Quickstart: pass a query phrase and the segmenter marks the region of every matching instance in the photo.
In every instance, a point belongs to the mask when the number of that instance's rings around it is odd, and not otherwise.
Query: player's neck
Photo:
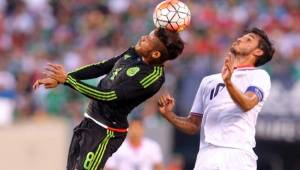
[[[161,65],[163,64],[159,61],[161,60],[150,58],[152,57],[142,57],[144,56],[141,57],[144,63],[151,65]]]
[[[139,148],[141,146],[142,142],[142,140],[140,139],[129,139],[130,146],[133,148]]]
[[[136,46],[134,47],[136,52],[141,58],[144,63],[150,65],[163,65],[163,64],[159,59],[155,59],[150,56],[144,56],[142,52],[137,49]]]
[[[234,62],[234,68],[238,68],[249,67],[254,67],[253,60],[251,57],[243,56],[236,56]]]
[[[147,58],[143,56],[141,57],[143,62],[147,64],[151,64],[150,63],[147,59]]]

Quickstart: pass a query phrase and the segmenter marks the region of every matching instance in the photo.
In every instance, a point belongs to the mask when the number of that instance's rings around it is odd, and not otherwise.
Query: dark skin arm
[[[162,116],[165,118],[178,129],[184,132],[185,133],[192,135],[197,133],[199,130],[202,120],[202,116],[196,116],[191,113],[186,117],[182,117],[178,116],[172,111],[175,105],[175,99],[169,95],[168,94],[166,95],[161,96],[158,102],[159,108],[159,110]]]
[[[229,54],[226,58],[222,70],[222,77],[226,87],[231,97],[236,104],[245,112],[250,110],[255,106],[258,104],[259,100],[258,96],[255,93],[251,92],[242,93],[232,82],[231,79],[231,77],[233,73],[234,68],[233,67],[233,63],[232,54]]]

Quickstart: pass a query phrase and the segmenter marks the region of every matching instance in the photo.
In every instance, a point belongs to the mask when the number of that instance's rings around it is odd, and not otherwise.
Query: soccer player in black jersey
[[[37,80],[33,86],[35,90],[39,85],[43,85],[47,88],[54,88],[60,83],[70,87],[83,94],[91,99],[83,120],[74,130],[72,141],[69,150],[67,169],[72,170],[76,169],[81,170],[98,170],[103,168],[108,158],[117,150],[124,140],[126,136],[128,126],[127,117],[131,110],[138,105],[155,94],[160,88],[164,81],[164,62],[174,59],[181,54],[184,47],[184,43],[177,33],[171,32],[161,28],[153,30],[149,35],[142,36],[136,45],[130,48],[122,54],[109,60],[85,66],[67,74],[62,66],[57,64],[49,64],[47,68],[47,78]],[[96,87],[86,84],[80,80],[95,78],[107,74],[99,83]]]

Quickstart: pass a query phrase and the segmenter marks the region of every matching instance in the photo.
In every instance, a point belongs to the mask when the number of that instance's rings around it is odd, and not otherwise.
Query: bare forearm
[[[178,129],[184,132],[184,133],[191,134],[191,135],[194,134],[198,131],[199,126],[196,122],[195,124],[191,118],[192,117],[182,117],[178,116],[173,112],[171,112],[163,116]]]
[[[245,111],[247,111],[253,108],[257,103],[253,97],[250,97],[243,93],[233,85],[232,81],[225,83],[227,89],[230,95],[233,100],[238,106]]]

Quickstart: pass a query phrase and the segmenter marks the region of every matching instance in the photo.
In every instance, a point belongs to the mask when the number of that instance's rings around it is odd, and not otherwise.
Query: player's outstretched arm
[[[49,63],[48,64],[46,68],[46,73],[48,77],[53,77],[53,78],[58,80],[60,82],[58,83],[63,83],[66,81],[67,75],[69,75],[78,80],[83,80],[95,78],[99,77],[106,74],[110,72],[114,65],[123,55],[122,55],[115,57],[108,60],[95,63],[78,68],[74,71],[68,73],[65,71],[63,66],[59,64]]]
[[[201,116],[197,116],[190,114],[186,117],[182,117],[178,116],[172,111],[175,105],[175,101],[174,98],[169,95],[165,95],[161,96],[158,102],[159,110],[162,116],[165,118],[172,124],[177,128],[185,133],[193,135],[191,134],[193,134],[197,133],[201,124],[202,118]]]

